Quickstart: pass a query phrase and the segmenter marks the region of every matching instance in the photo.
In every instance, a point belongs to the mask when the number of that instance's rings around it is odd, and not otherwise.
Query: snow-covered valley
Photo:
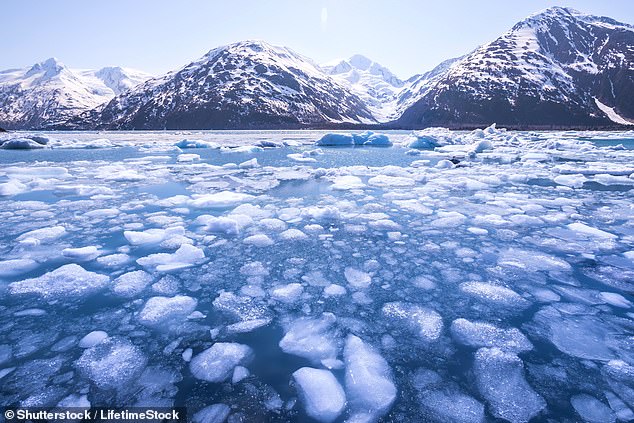
[[[0,135],[0,147],[38,147],[27,150],[0,149],[0,404],[8,406],[186,406],[193,421],[386,421],[474,422],[485,421],[631,421],[634,417],[634,201],[634,132],[514,132],[491,128],[469,132],[431,129],[416,133],[389,131],[382,134],[328,134],[319,131],[97,132],[16,133]]]

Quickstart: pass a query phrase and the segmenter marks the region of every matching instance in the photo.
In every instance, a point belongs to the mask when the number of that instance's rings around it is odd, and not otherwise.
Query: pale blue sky
[[[413,0],[233,0],[229,1],[195,0],[1,0],[2,22],[0,26],[0,69],[23,67],[53,56],[74,68],[97,68],[110,65],[118,65],[136,68],[157,74],[177,68],[199,57],[214,47],[245,39],[262,39],[278,45],[288,46],[320,63],[361,53],[392,69],[399,77],[406,77],[428,70],[444,59],[461,55],[495,38],[525,16],[553,5],[569,6],[588,13],[608,16],[627,23],[634,23],[634,2],[630,0],[570,0],[564,3],[550,1],[466,0],[417,1]]]

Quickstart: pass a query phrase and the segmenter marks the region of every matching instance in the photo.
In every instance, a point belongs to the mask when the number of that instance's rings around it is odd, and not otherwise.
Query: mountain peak
[[[52,57],[44,61],[37,63],[31,67],[27,73],[27,77],[28,76],[43,72],[45,77],[52,77],[62,72],[65,68],[64,64],[54,57]]]

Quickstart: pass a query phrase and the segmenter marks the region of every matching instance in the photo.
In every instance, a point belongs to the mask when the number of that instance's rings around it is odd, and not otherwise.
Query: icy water
[[[633,133],[509,132],[492,129],[473,133],[444,133],[440,147],[411,151],[407,132],[388,132],[393,147],[315,147],[320,131],[176,133],[172,132],[54,133],[50,149],[0,152],[0,406],[186,406],[192,421],[304,421],[342,422],[629,421],[634,419],[634,139]],[[178,149],[173,145],[185,138],[214,142],[223,147]]]

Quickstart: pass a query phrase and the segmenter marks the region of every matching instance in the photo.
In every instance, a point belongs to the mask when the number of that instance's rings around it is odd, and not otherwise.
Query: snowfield
[[[8,406],[185,406],[196,421],[276,421],[365,422],[427,421],[431,422],[632,421],[634,417],[634,132],[511,132],[493,126],[468,133],[439,128],[378,133],[305,131],[113,132],[12,133],[0,135],[0,404]]]

